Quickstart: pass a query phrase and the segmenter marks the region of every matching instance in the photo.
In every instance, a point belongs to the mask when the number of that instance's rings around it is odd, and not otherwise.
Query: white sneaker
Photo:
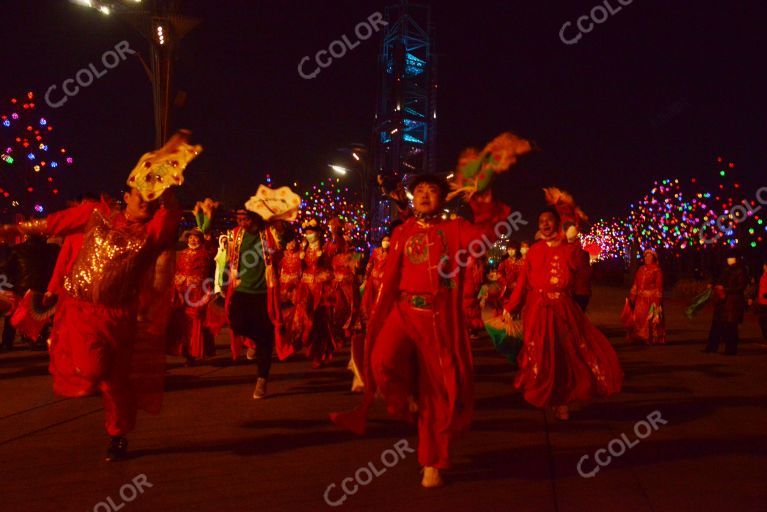
[[[431,488],[440,487],[444,485],[444,483],[441,477],[439,469],[432,467],[428,466],[424,466],[423,471],[423,476],[421,484],[424,488]]]
[[[262,378],[258,378],[255,389],[253,393],[253,399],[262,399],[266,395],[267,389],[267,383],[266,379]]]

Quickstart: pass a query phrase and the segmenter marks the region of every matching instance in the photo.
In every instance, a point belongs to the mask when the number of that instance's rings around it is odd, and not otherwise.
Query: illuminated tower
[[[433,29],[428,6],[415,5],[403,0],[399,5],[386,7],[385,18],[388,24],[383,35],[379,55],[379,87],[372,145],[373,166],[377,174],[402,177],[406,174],[432,173],[435,169],[436,99],[436,60],[433,51]],[[379,230],[391,221],[392,206],[382,199],[375,199],[373,206],[373,239],[380,239]]]

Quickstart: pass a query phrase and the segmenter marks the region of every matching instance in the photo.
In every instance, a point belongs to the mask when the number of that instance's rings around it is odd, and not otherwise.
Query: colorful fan
[[[172,136],[163,147],[155,151],[144,154],[128,177],[127,183],[129,187],[138,189],[145,201],[150,201],[156,199],[169,187],[183,184],[184,180],[183,173],[186,167],[202,150],[202,146],[187,144],[191,131],[181,130]]]
[[[448,201],[460,194],[464,194],[466,200],[470,199],[472,195],[482,192],[488,188],[496,175],[506,171],[517,161],[518,157],[531,151],[533,147],[529,141],[518,137],[510,132],[505,132],[493,139],[480,153],[474,148],[469,148],[463,151],[459,158],[457,168],[453,180],[450,184],[452,190],[448,195]]]
[[[272,189],[261,184],[257,191],[256,195],[252,196],[245,204],[245,208],[250,211],[256,213],[266,221],[275,220],[283,220],[291,222],[296,220],[301,202],[301,198],[296,194],[287,186],[276,189]]]

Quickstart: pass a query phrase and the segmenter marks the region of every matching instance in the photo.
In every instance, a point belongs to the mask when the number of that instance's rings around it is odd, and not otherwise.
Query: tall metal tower
[[[407,174],[431,173],[435,171],[436,105],[436,60],[433,50],[433,31],[429,6],[411,4],[406,0],[402,0],[400,4],[385,8],[385,19],[388,24],[382,40],[379,55],[379,87],[375,122],[373,130],[372,155],[375,173],[401,177]],[[381,228],[391,221],[394,208],[385,200],[377,198],[372,206],[373,239],[379,240]]]

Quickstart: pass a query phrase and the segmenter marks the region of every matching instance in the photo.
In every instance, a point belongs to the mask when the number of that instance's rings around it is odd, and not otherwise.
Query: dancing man
[[[368,324],[364,361],[365,398],[362,406],[351,412],[331,414],[331,419],[339,425],[361,435],[365,429],[365,416],[377,393],[381,393],[390,414],[406,419],[418,418],[418,459],[423,468],[422,486],[437,487],[443,484],[440,471],[450,466],[450,446],[454,437],[468,428],[473,414],[473,379],[471,350],[462,307],[463,255],[470,242],[495,237],[493,222],[508,217],[508,208],[492,201],[490,190],[475,195],[471,202],[476,226],[462,219],[443,220],[441,216],[448,185],[438,175],[416,175],[410,184],[415,214],[394,230],[382,277],[382,288]]]
[[[620,391],[623,375],[614,350],[603,334],[590,323],[572,298],[574,282],[579,266],[577,244],[567,243],[561,228],[560,216],[556,209],[550,208],[540,214],[538,223],[540,240],[531,247],[516,286],[504,309],[513,314],[521,309],[524,328],[524,345],[518,357],[519,372],[515,380],[515,386],[523,391],[524,399],[538,408],[553,407],[556,418],[566,420],[569,416],[568,405],[574,401],[587,401],[597,397],[609,396]]]
[[[127,447],[126,435],[135,427],[137,407],[143,400],[135,391],[153,394],[162,393],[162,373],[165,367],[160,365],[159,388],[135,389],[134,376],[142,371],[135,363],[143,362],[136,356],[147,350],[137,347],[137,327],[144,292],[162,294],[161,290],[152,290],[152,267],[162,251],[174,245],[180,213],[169,191],[164,194],[162,200],[146,201],[135,187],[124,194],[125,208],[121,209],[106,202],[85,201],[80,205],[51,215],[44,219],[19,224],[16,228],[23,233],[50,236],[65,236],[78,232],[85,232],[83,243],[64,281],[64,293],[59,297],[52,336],[50,371],[54,380],[54,391],[61,396],[74,397],[90,395],[100,390],[103,398],[106,429],[111,438],[107,454],[108,462],[126,457]]]
[[[245,209],[241,209],[236,212],[237,227],[229,233],[229,247],[227,251],[229,276],[226,293],[228,318],[232,332],[231,351],[233,360],[237,359],[242,345],[247,346],[247,359],[256,359],[257,378],[253,399],[261,399],[266,395],[268,378],[271,366],[275,339],[274,326],[269,314],[267,280],[267,259],[275,249],[268,244],[265,231],[265,224],[259,215]]]

